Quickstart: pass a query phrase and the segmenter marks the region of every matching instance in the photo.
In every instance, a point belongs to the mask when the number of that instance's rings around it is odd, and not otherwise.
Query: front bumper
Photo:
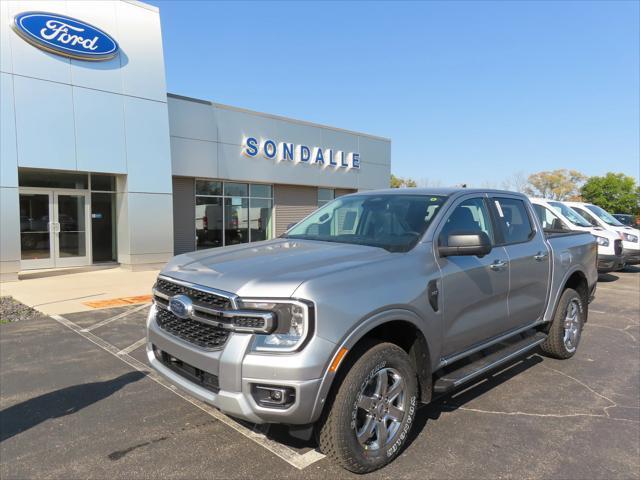
[[[599,273],[605,273],[618,270],[623,268],[625,263],[625,258],[621,255],[598,255],[598,260],[597,269]]]
[[[250,348],[253,335],[232,333],[222,349],[211,351],[206,351],[169,334],[160,328],[155,320],[155,307],[151,308],[147,324],[147,356],[150,364],[158,373],[172,384],[194,397],[219,409],[225,414],[255,423],[309,424],[317,420],[316,405],[322,377],[335,348],[334,344],[317,336],[312,338],[302,351],[290,354],[252,354]],[[291,387],[295,392],[295,399],[291,405],[285,408],[268,408],[257,404],[252,394],[252,385],[264,385]],[[217,377],[218,388],[214,391],[171,369],[156,357],[153,347],[202,371]]]
[[[633,250],[625,249],[623,252],[623,256],[625,264],[632,265],[639,264],[640,262],[640,250]]]

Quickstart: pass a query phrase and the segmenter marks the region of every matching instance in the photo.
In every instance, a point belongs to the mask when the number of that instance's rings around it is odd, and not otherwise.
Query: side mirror
[[[444,257],[451,256],[483,256],[489,254],[492,249],[491,241],[485,232],[469,233],[460,232],[451,234],[447,237],[446,245],[439,245],[438,249],[440,256]]]
[[[289,230],[297,224],[295,223],[291,223],[289,224],[288,224],[286,229],[287,231]]]

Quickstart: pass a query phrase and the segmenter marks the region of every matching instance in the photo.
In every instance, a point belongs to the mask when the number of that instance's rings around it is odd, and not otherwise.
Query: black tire
[[[543,352],[551,357],[559,359],[567,359],[573,356],[577,350],[584,324],[585,314],[585,307],[583,299],[575,289],[567,288],[563,293],[558,304],[547,338],[541,345]],[[577,329],[577,335],[572,342],[568,342],[565,337],[567,332],[565,323],[569,315],[569,309],[577,306],[577,321],[573,323]]]
[[[338,388],[333,401],[327,408],[319,423],[319,443],[321,451],[344,468],[355,473],[367,473],[378,469],[389,463],[400,453],[414,422],[418,399],[418,384],[416,372],[406,352],[394,344],[388,343],[379,343],[374,345],[358,358],[344,377]],[[383,447],[379,448],[373,443],[378,441],[378,428],[371,439],[372,445],[363,445],[356,434],[356,430],[359,426],[366,431],[366,427],[360,423],[375,422],[376,416],[369,414],[359,405],[359,401],[375,398],[377,403],[377,415],[385,415],[385,405],[369,390],[377,381],[379,377],[389,379],[393,388],[401,378],[405,393],[393,400],[390,408],[402,404],[403,409],[390,411],[397,418],[403,417],[401,421],[384,420],[376,425],[390,424],[394,434],[388,437],[387,443],[382,439]],[[392,388],[383,397],[397,391]]]

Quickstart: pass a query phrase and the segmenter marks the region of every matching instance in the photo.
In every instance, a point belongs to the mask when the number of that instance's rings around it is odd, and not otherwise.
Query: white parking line
[[[118,352],[118,355],[123,355],[128,354],[132,352],[138,348],[146,343],[146,337],[137,341],[133,344],[123,349]]]
[[[149,367],[126,353],[87,330],[59,315],[50,315],[53,319],[119,359],[136,370],[143,373],[149,378],[198,408],[274,454],[294,467],[301,470],[325,457],[322,453],[314,450],[301,454],[280,443],[268,438],[262,433],[250,429],[240,424],[213,407],[201,401],[189,397],[167,382]],[[131,348],[134,344],[124,350]]]
[[[101,327],[116,320],[118,320],[143,309],[149,307],[149,303],[130,309],[122,313],[112,317],[106,319],[88,327],[82,329],[83,332],[89,332],[96,329]]]

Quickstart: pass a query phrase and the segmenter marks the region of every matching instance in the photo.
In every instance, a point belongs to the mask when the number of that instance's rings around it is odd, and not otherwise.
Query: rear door
[[[482,342],[505,331],[508,320],[507,300],[509,281],[509,266],[504,248],[496,247],[487,255],[482,257],[474,256],[457,256],[439,257],[437,245],[443,244],[450,233],[476,232],[483,231],[495,242],[494,228],[485,195],[463,197],[452,205],[437,228],[434,239],[435,256],[442,274],[443,336],[443,356],[449,356],[460,352],[475,344]]]
[[[526,326],[535,322],[542,317],[545,309],[550,278],[550,253],[542,230],[537,227],[533,217],[534,213],[528,207],[528,203],[520,197],[506,194],[490,195],[490,203],[499,237],[498,244],[505,249],[510,264],[510,276],[508,300],[509,316],[508,322],[510,329]]]

